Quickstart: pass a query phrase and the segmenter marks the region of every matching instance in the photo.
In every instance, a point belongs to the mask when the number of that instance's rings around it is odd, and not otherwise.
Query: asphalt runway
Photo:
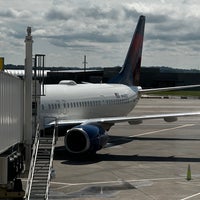
[[[188,199],[193,200],[200,199],[200,117],[188,117],[184,118],[179,118],[178,122],[168,123],[160,120],[146,120],[143,124],[137,125],[129,125],[125,123],[114,125],[109,132],[110,138],[107,147],[98,152],[96,157],[86,160],[78,161],[69,159],[66,154],[63,144],[63,138],[59,138],[55,149],[54,166],[56,173],[56,178],[52,180],[49,199],[101,199],[111,199],[116,200],[120,199],[127,200],[133,199],[146,200],[169,200],[184,200]],[[174,99],[141,99],[136,107],[130,115],[137,115],[163,113],[190,112],[200,110],[200,100]],[[192,179],[187,181],[190,175]],[[190,165],[190,171],[187,169]]]

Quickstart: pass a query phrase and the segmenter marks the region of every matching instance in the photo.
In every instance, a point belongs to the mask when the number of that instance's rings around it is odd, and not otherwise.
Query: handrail
[[[30,196],[31,189],[33,178],[34,171],[35,165],[37,154],[37,152],[39,144],[39,133],[40,135],[39,123],[37,126],[36,133],[33,145],[33,148],[31,161],[29,169],[29,173],[27,181],[27,185],[25,194],[25,198],[29,200]]]
[[[56,139],[55,141],[56,135],[56,127],[55,127],[53,132],[52,145],[50,158],[49,169],[47,183],[46,191],[45,196],[45,198],[43,199],[48,200],[48,196],[50,184],[51,178],[50,179],[51,175],[51,171],[53,164],[53,159],[54,153],[55,143]]]

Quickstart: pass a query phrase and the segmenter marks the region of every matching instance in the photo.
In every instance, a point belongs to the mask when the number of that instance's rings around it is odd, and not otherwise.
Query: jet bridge
[[[24,169],[24,152],[23,137],[24,115],[24,85],[21,79],[6,73],[0,70],[0,132],[0,199],[4,198],[16,198],[24,196],[22,186],[20,180],[16,178]]]

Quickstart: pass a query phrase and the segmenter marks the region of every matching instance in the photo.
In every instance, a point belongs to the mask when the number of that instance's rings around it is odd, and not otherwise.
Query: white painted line
[[[197,194],[194,194],[190,196],[186,197],[182,199],[179,200],[188,200],[189,199],[197,196],[200,195],[200,193],[195,193]]]
[[[60,185],[65,185],[66,187],[69,186],[75,186],[88,185],[92,185],[107,184],[113,184],[117,183],[130,182],[128,183],[133,182],[137,182],[152,181],[158,181],[173,180],[179,180],[184,178],[182,177],[176,177],[172,178],[161,178],[145,179],[137,179],[127,180],[123,180],[107,181],[91,182],[86,183],[88,182],[73,183],[69,183],[57,182],[51,182],[51,184]]]
[[[151,134],[163,132],[173,130],[179,129],[187,127],[193,126],[196,124],[187,124],[183,125],[171,128],[164,129],[153,131],[140,134],[130,136],[128,137],[132,138],[145,135],[150,135]]]

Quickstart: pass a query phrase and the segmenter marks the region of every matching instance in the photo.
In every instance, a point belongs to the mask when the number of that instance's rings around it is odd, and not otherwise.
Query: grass
[[[152,95],[156,95],[167,96],[187,96],[200,97],[200,91],[193,91],[189,90],[191,91],[187,90],[189,91],[184,90],[181,90],[177,91],[172,91],[156,92],[152,92]]]

